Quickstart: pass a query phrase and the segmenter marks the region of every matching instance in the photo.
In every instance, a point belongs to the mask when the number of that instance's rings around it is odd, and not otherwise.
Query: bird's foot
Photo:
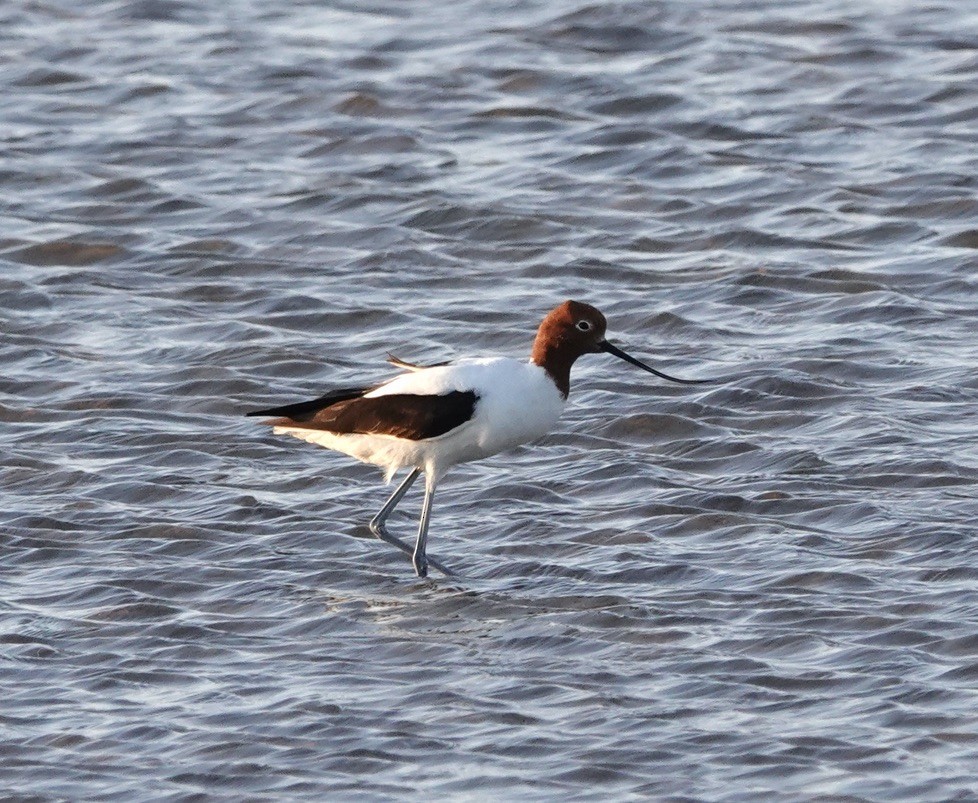
[[[388,532],[385,524],[371,520],[369,524],[369,528],[375,537],[393,546],[412,557],[412,562],[418,577],[426,577],[429,566],[433,567],[444,575],[450,577],[456,574],[434,558],[424,557],[423,564],[419,566],[419,562],[415,561],[413,553],[413,547],[404,541]]]

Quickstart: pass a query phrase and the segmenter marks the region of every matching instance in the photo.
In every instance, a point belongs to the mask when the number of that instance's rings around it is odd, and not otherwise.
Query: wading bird
[[[378,385],[340,389],[313,400],[247,413],[275,418],[269,421],[276,434],[287,434],[385,468],[388,482],[400,468],[410,471],[369,525],[375,536],[410,554],[417,576],[426,577],[429,563],[444,574],[452,573],[425,553],[434,490],[447,470],[458,463],[484,458],[541,437],[553,428],[569,396],[571,367],[584,354],[606,352],[669,381],[692,384],[711,380],[680,380],[644,364],[605,340],[606,318],[595,306],[568,300],[547,314],[539,327],[528,362],[499,357],[471,358],[424,367],[393,358],[389,360],[406,372]],[[425,475],[425,493],[415,548],[387,532],[386,521],[422,471]]]

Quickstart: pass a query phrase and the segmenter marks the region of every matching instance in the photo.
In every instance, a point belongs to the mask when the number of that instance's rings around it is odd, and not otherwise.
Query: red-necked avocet
[[[541,437],[553,428],[569,395],[571,367],[584,354],[606,352],[662,378],[688,384],[710,381],[676,379],[643,363],[605,340],[606,318],[595,306],[568,300],[547,314],[538,330],[528,362],[502,357],[460,359],[455,362],[422,367],[391,357],[391,362],[406,371],[382,384],[337,390],[313,400],[252,412],[247,415],[277,416],[270,422],[276,434],[287,434],[385,468],[387,482],[403,467],[410,472],[371,521],[370,528],[377,537],[410,554],[418,577],[426,577],[429,563],[444,574],[452,573],[425,553],[433,494],[440,479],[454,464],[484,458]],[[427,483],[415,548],[387,532],[386,521],[422,471]]]

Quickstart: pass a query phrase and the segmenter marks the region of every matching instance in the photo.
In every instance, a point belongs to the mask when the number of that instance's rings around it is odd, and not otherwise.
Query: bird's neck
[[[565,399],[568,397],[570,389],[570,374],[573,364],[579,355],[577,351],[567,346],[571,345],[549,339],[545,339],[538,336],[533,345],[530,361],[543,368]]]

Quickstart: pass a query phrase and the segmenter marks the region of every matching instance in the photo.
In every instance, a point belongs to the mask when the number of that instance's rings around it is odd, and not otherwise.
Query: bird
[[[484,458],[543,437],[555,426],[569,396],[571,368],[580,356],[605,352],[668,381],[696,385],[710,379],[681,379],[662,372],[636,359],[606,339],[607,321],[601,311],[587,303],[567,299],[547,314],[537,330],[528,362],[505,357],[478,357],[421,366],[390,355],[388,361],[403,372],[382,383],[337,389],[315,399],[246,413],[250,416],[265,416],[274,433],[289,435],[383,468],[388,484],[399,469],[410,471],[368,525],[374,536],[409,554],[417,577],[427,577],[429,564],[448,577],[454,573],[427,554],[427,540],[434,493],[445,473],[456,464]],[[424,498],[414,546],[389,533],[386,522],[421,473],[425,478]]]

